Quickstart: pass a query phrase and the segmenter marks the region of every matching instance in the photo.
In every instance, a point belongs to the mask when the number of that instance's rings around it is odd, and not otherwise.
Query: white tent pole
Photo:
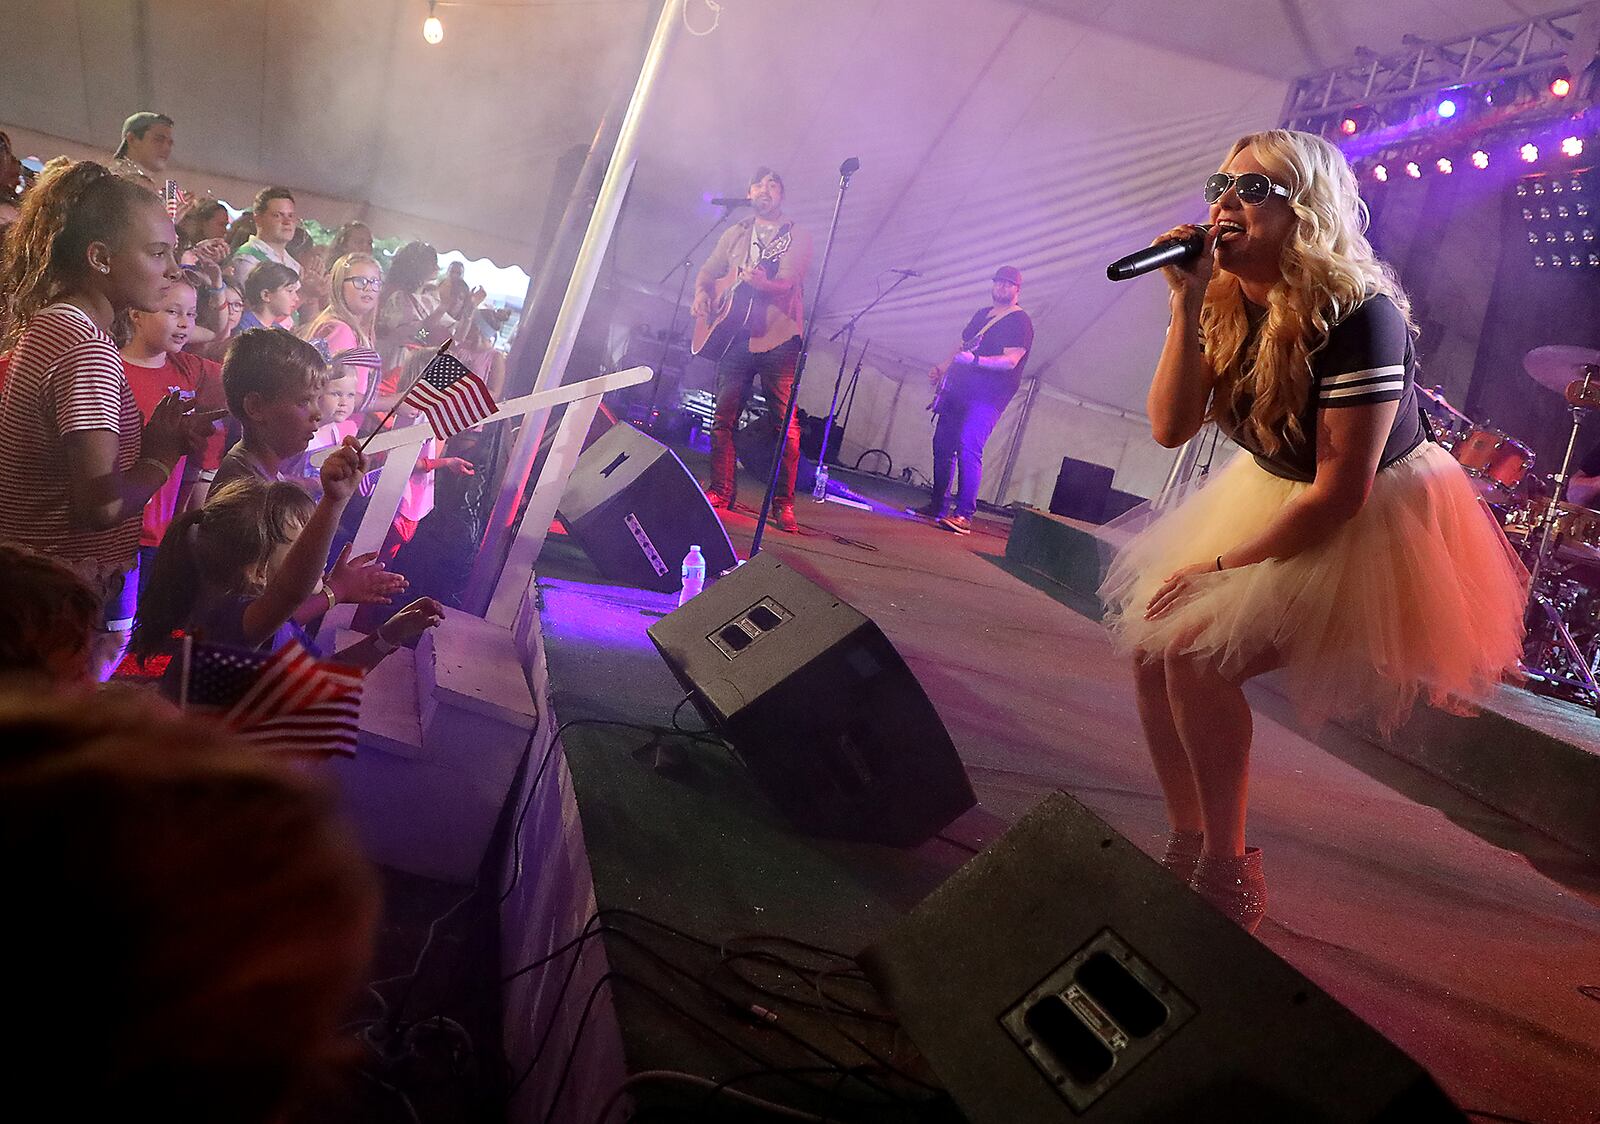
[[[681,23],[684,0],[663,0],[661,10],[584,238],[533,389],[536,393],[561,383],[637,159],[643,119],[675,32]],[[510,455],[482,547],[475,562],[464,605],[473,612],[484,611],[510,546],[515,516],[542,439],[548,410],[525,416],[516,445]]]

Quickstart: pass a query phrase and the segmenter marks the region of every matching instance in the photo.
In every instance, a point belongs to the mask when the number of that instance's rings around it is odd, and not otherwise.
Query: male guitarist
[[[938,417],[933,436],[933,498],[927,506],[911,510],[913,514],[936,520],[939,526],[957,534],[969,534],[981,478],[983,449],[1003,410],[1020,385],[1034,333],[1032,321],[1018,303],[1023,275],[1016,267],[1003,266],[993,274],[992,304],[974,313],[962,333],[962,347],[945,366],[930,370],[930,381],[939,389],[934,404]],[[959,464],[959,483],[954,510],[946,514],[952,476]]]
[[[748,193],[753,215],[727,229],[697,274],[691,312],[704,327],[742,284],[754,293],[747,317],[743,312],[735,337],[717,363],[717,405],[712,431],[711,481],[706,494],[713,507],[728,507],[735,496],[735,454],[733,434],[754,374],[760,376],[765,398],[779,425],[788,408],[803,331],[803,281],[812,258],[812,236],[783,216],[784,186],[780,174],[763,166],[754,173]],[[800,436],[797,422],[787,432],[773,513],[780,530],[797,531],[793,502]]]

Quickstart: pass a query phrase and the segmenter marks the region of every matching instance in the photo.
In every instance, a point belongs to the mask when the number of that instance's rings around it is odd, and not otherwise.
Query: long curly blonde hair
[[[1267,317],[1252,341],[1240,280],[1219,269],[1209,284],[1200,318],[1205,351],[1218,377],[1209,413],[1211,421],[1237,417],[1243,400],[1250,399],[1248,413],[1241,420],[1248,437],[1268,456],[1305,437],[1298,418],[1310,392],[1312,356],[1325,345],[1330,331],[1369,297],[1381,294],[1391,298],[1414,334],[1409,302],[1394,272],[1376,257],[1365,235],[1369,217],[1352,170],[1340,151],[1322,138],[1302,132],[1277,129],[1242,136],[1231,148],[1228,161],[1248,146],[1272,178],[1290,189],[1289,204],[1298,219],[1280,258],[1281,279],[1269,292]]]

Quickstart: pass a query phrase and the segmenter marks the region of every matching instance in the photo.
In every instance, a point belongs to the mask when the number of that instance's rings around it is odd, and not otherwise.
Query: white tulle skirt
[[[1274,655],[1286,674],[1288,692],[1301,720],[1315,725],[1330,717],[1368,716],[1387,731],[1401,724],[1419,696],[1444,709],[1466,714],[1514,668],[1521,653],[1527,573],[1458,463],[1438,445],[1428,442],[1378,473],[1366,504],[1324,543],[1295,556],[1198,576],[1187,599],[1155,622],[1143,618],[1153,593],[1181,566],[1206,562],[1259,534],[1288,502],[1310,486],[1272,476],[1243,453],[1184,498],[1160,512],[1137,511],[1116,525],[1130,537],[1118,547],[1099,591],[1114,642],[1125,653],[1177,650],[1211,657],[1229,674]]]

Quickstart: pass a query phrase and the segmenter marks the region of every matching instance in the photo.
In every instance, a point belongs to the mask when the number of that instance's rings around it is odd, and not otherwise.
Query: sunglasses
[[[351,277],[345,279],[345,283],[353,285],[362,291],[381,290],[383,283],[381,279],[365,277]]]
[[[1251,206],[1260,206],[1274,193],[1288,198],[1291,194],[1288,188],[1273,181],[1263,174],[1257,173],[1232,174],[1219,172],[1211,175],[1205,181],[1203,194],[1206,204],[1214,204],[1231,188],[1235,188],[1240,201]]]

